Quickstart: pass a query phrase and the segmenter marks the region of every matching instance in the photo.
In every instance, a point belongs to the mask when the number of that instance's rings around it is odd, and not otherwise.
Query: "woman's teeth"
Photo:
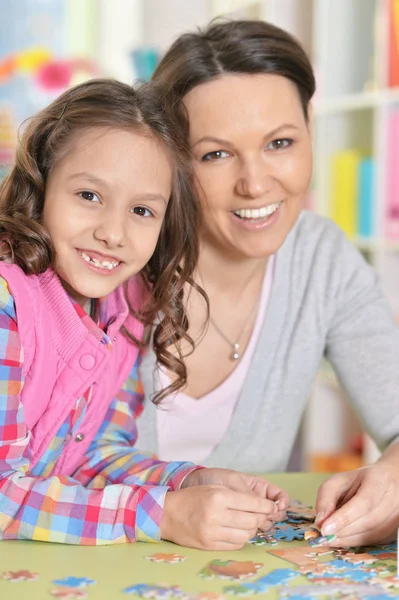
[[[273,214],[280,206],[281,202],[275,203],[259,209],[241,209],[233,211],[235,215],[243,219],[258,219],[267,217]]]
[[[81,256],[82,257],[84,261],[89,262],[93,264],[97,267],[106,269],[111,270],[118,266],[121,262],[111,261],[99,261],[96,259],[92,258],[84,252],[80,252]]]

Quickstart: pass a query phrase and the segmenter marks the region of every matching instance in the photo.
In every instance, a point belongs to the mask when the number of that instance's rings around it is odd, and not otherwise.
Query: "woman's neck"
[[[208,294],[213,295],[223,290],[232,298],[238,298],[249,283],[262,281],[264,274],[268,259],[268,257],[256,258],[243,257],[242,259],[230,255],[226,252],[221,251],[206,243],[201,243],[201,250],[197,270],[198,274],[197,281],[200,285],[204,286]]]

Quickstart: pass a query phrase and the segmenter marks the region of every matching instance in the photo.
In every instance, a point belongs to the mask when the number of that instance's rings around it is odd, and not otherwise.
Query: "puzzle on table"
[[[396,575],[397,571],[397,542],[381,546],[345,549],[337,549],[324,545],[334,536],[322,537],[314,525],[315,513],[311,507],[302,505],[297,501],[287,512],[287,518],[285,522],[275,524],[274,528],[265,534],[259,533],[250,542],[256,545],[271,545],[269,553],[290,563],[290,567],[277,569],[250,582],[241,582],[236,585],[230,585],[225,588],[225,593],[243,597],[265,593],[272,588],[277,589],[279,600],[323,600],[329,598],[338,598],[342,600],[387,600],[391,598],[399,597],[399,579]],[[306,545],[299,545],[277,549],[273,546],[283,541],[292,542],[297,540],[307,542]],[[303,578],[307,578],[307,584],[302,584]]]
[[[175,553],[153,553],[143,557],[153,563],[152,583],[142,582],[136,583],[115,592],[153,600],[227,600],[240,597],[256,596],[272,591],[279,600],[388,600],[399,597],[399,578],[397,574],[397,543],[370,547],[342,549],[332,548],[327,545],[329,538],[321,537],[320,532],[314,525],[315,511],[297,501],[291,504],[284,522],[278,523],[267,533],[260,532],[249,542],[254,546],[251,559],[239,560],[240,554],[235,552],[232,558],[217,558],[207,562],[197,574],[209,586],[211,582],[219,580],[220,593],[211,591],[194,592],[170,583],[178,571],[191,561],[186,555]],[[48,591],[49,595],[63,600],[89,600],[91,589],[96,588],[96,581],[88,577],[71,576],[54,579]],[[20,582],[27,582],[30,589],[40,577],[38,573],[21,569],[0,573],[0,579],[16,585]],[[265,567],[267,554],[281,559],[280,566],[267,574]],[[169,584],[158,575],[160,568],[170,571]]]

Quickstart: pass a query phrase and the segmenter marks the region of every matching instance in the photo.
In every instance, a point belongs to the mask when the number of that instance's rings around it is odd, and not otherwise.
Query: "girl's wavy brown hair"
[[[158,362],[177,375],[172,384],[155,396],[154,401],[158,402],[168,394],[181,388],[186,382],[187,375],[181,348],[182,339],[192,350],[194,345],[188,334],[188,321],[183,303],[185,283],[192,283],[191,277],[197,261],[200,211],[192,180],[190,153],[185,142],[163,102],[161,91],[154,82],[135,88],[111,79],[98,79],[86,82],[67,91],[28,122],[18,147],[14,167],[0,187],[0,259],[15,262],[28,275],[37,275],[55,265],[55,251],[49,234],[42,221],[46,181],[51,171],[67,153],[77,132],[104,127],[132,130],[154,138],[165,148],[174,166],[173,189],[156,248],[152,257],[140,274],[148,291],[147,301],[137,314],[130,305],[131,312],[147,326],[155,325],[153,343]],[[126,329],[125,333],[132,342],[141,345]]]

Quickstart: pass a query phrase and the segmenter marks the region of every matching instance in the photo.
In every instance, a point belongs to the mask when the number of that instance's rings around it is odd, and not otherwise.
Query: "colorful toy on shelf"
[[[388,87],[395,87],[399,86],[399,0],[389,0],[389,27],[388,50],[389,65],[388,68]]]
[[[44,48],[37,47],[17,52],[0,60],[0,85],[7,83],[16,75],[21,74],[26,74],[30,76],[39,88],[48,91],[53,91],[60,92],[77,83],[81,80],[98,75],[96,65],[91,61],[79,58],[67,59],[62,59],[54,58],[50,52]]]

